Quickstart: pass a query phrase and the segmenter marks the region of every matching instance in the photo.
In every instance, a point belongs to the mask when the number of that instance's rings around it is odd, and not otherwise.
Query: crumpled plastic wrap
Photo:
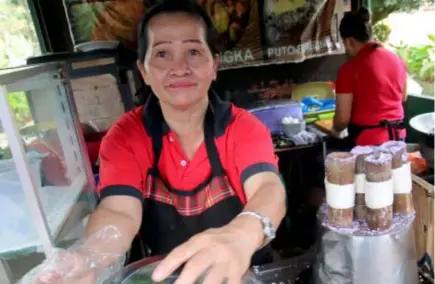
[[[26,275],[23,279],[23,284],[62,284],[69,281],[82,279],[94,275],[96,284],[101,283],[110,276],[123,268],[126,259],[125,254],[121,254],[114,252],[110,252],[111,248],[116,247],[122,235],[116,227],[112,226],[107,226],[90,236],[79,241],[67,249],[62,249],[56,248],[50,256]]]
[[[353,227],[341,229],[330,227],[327,222],[325,208],[320,208],[318,217],[324,229],[319,246],[319,250],[313,272],[315,284],[365,284],[369,283],[390,284],[418,284],[418,278],[413,226],[414,215],[406,216],[394,215],[393,224],[389,230],[380,232],[370,230],[366,223],[354,222]]]
[[[307,145],[315,143],[319,141],[319,137],[314,133],[309,132],[304,130],[295,135],[293,135],[290,137],[294,144],[298,146],[301,145]]]

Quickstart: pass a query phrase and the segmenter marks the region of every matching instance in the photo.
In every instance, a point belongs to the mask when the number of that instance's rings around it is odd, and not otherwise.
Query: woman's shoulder
[[[354,60],[352,60],[345,63],[340,67],[338,72],[337,75],[335,85],[337,94],[338,93],[345,93],[352,92],[353,81],[355,76]]]
[[[144,127],[143,126],[143,106],[139,106],[130,111],[123,114],[112,124],[108,131],[107,136],[117,137],[118,138],[122,136],[127,137],[131,137],[139,131],[143,131]]]
[[[351,60],[346,62],[340,66],[338,74],[341,75],[347,74],[353,72],[355,61],[356,60]]]
[[[398,65],[405,68],[406,70],[406,64],[402,57],[391,50],[384,47],[382,50],[384,57],[388,58],[392,61],[396,63]]]
[[[259,129],[263,130],[268,128],[257,118],[257,117],[248,110],[232,105],[231,107],[232,117],[233,117],[231,125],[230,125],[232,130],[241,131],[250,131],[254,130]]]

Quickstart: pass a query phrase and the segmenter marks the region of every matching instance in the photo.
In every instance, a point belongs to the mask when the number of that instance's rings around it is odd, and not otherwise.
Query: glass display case
[[[0,71],[0,207],[3,211],[0,215],[0,283],[14,283],[52,252],[53,247],[67,247],[82,235],[86,224],[87,217],[96,206],[95,191],[95,184],[73,98],[69,81],[64,75],[64,65],[57,63],[10,69]]]

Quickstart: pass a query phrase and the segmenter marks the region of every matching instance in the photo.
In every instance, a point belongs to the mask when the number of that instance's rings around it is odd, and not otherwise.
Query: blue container
[[[290,116],[299,119],[303,119],[302,105],[298,102],[290,100],[270,100],[266,101],[260,101],[250,105],[246,108],[266,125],[272,134],[281,134],[281,122],[282,118]]]

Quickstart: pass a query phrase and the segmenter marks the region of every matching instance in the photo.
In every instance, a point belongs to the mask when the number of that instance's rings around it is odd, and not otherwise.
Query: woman
[[[199,6],[182,1],[168,1],[153,8],[143,19],[139,34],[139,56],[138,65],[144,80],[154,93],[145,105],[126,114],[110,128],[102,143],[100,155],[100,180],[99,193],[102,201],[90,218],[85,234],[90,235],[109,225],[115,226],[122,234],[117,247],[105,248],[103,243],[98,249],[120,254],[128,249],[134,237],[139,231],[153,255],[169,254],[154,271],[153,280],[159,283],[179,267],[185,264],[177,283],[193,283],[207,269],[206,283],[221,283],[225,278],[231,283],[238,283],[250,264],[252,256],[274,238],[274,233],[285,213],[285,192],[278,175],[277,161],[269,131],[250,113],[220,100],[210,89],[211,82],[216,79],[219,59],[214,47],[214,36],[211,21]]]
[[[358,12],[345,15],[340,24],[339,30],[347,53],[352,56],[352,60],[343,65],[339,71],[336,83],[336,113],[334,119],[334,131],[339,132],[348,128],[347,148],[357,145],[377,145],[390,140],[399,140],[404,139],[406,134],[403,128],[404,109],[403,104],[406,100],[406,81],[407,75],[405,63],[398,56],[384,48],[380,43],[371,41],[372,35],[369,11],[363,7]]]

